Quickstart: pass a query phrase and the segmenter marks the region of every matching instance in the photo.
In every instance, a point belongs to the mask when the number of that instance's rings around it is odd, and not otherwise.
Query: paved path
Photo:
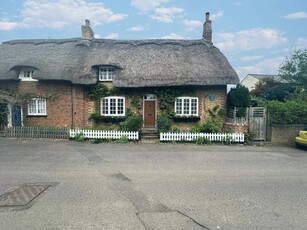
[[[307,229],[307,152],[293,148],[238,146],[205,146],[173,144],[94,144],[63,141],[0,139],[0,195],[12,191],[17,191],[23,185],[51,185],[37,197],[32,204],[23,208],[9,207],[0,207],[0,229],[10,230],[41,229],[157,229],[300,229]]]

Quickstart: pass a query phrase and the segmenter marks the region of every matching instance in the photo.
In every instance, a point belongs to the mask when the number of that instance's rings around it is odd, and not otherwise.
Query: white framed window
[[[19,75],[19,79],[23,81],[36,81],[38,80],[34,79],[33,78],[34,69],[32,68],[23,68],[22,70],[21,68]]]
[[[99,81],[113,81],[113,78],[114,68],[110,67],[100,67],[99,70]]]
[[[176,115],[181,116],[198,116],[198,97],[177,97],[175,103],[175,111]]]
[[[43,116],[47,115],[46,106],[46,99],[34,98],[29,101],[28,108],[28,115]]]
[[[101,99],[101,115],[104,116],[125,116],[125,97],[113,96],[109,96],[111,97],[105,97]]]

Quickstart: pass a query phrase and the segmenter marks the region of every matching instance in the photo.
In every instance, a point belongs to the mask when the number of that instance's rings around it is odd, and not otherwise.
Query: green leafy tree
[[[284,101],[287,97],[295,92],[296,88],[294,85],[274,80],[273,78],[268,77],[262,79],[256,84],[254,89],[250,92],[253,97],[259,98],[267,100],[273,100]]]
[[[286,59],[279,69],[279,75],[280,75],[282,79],[289,83],[297,86],[304,89],[306,92],[307,88],[307,49],[298,49],[293,52],[290,57],[286,57]]]

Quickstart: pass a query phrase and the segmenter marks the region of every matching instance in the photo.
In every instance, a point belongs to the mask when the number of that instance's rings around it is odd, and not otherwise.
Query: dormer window
[[[113,81],[113,77],[114,69],[113,67],[99,67],[99,81]]]
[[[25,68],[20,70],[19,79],[23,81],[36,81],[38,80],[34,79],[33,78],[34,69],[32,68]]]

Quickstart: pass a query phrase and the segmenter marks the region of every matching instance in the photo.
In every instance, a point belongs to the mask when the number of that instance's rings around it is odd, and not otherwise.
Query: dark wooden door
[[[144,101],[145,106],[144,113],[145,113],[144,118],[144,126],[147,127],[155,127],[155,116],[156,118],[155,109],[155,101]]]

